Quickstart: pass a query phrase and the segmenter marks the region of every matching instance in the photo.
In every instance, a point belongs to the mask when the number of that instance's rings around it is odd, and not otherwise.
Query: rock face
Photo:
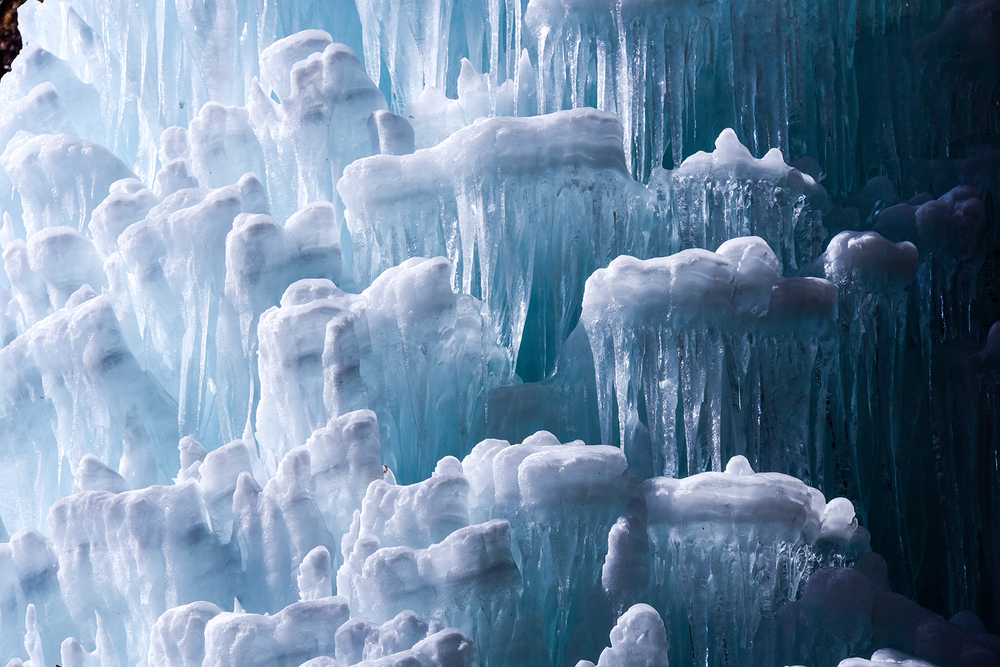
[[[3,0],[0,4],[0,78],[11,70],[11,64],[20,52],[22,47],[22,41],[21,34],[18,28],[17,9],[28,0]]]

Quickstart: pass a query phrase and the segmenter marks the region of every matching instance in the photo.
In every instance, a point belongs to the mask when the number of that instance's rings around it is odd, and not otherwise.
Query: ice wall
[[[665,158],[675,165],[697,148],[705,148],[719,131],[732,126],[755,153],[773,147],[798,155],[811,154],[827,164],[852,146],[853,92],[837,79],[847,73],[854,32],[853,7],[792,2],[774,3],[668,4],[653,2],[564,2],[560,0],[532,0],[525,11],[525,25],[535,47],[539,64],[539,101],[545,111],[589,105],[619,114],[626,128],[629,170],[643,181]]]
[[[21,8],[27,46],[0,87],[0,484],[0,664],[50,665],[455,665],[773,665],[932,664],[938,667],[997,665],[1000,544],[996,422],[1000,325],[993,288],[997,283],[996,2],[837,3],[473,2],[161,2],[143,5],[63,0]]]

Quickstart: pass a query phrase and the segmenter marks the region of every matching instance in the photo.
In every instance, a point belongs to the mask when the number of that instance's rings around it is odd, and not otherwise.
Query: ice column
[[[822,214],[827,206],[825,190],[810,176],[785,164],[780,151],[772,149],[759,159],[754,158],[731,129],[726,129],[716,138],[714,152],[699,152],[687,158],[674,171],[654,170],[649,186],[666,205],[661,205],[661,216],[674,221],[680,249],[696,247],[711,249],[732,238],[753,235],[760,237],[774,249],[783,269],[794,270],[811,261],[819,254],[819,245],[827,233],[822,224]]]
[[[603,442],[620,443],[634,474],[675,476],[720,469],[724,456],[747,453],[759,460],[768,460],[786,450],[792,453],[780,463],[796,474],[810,470],[815,437],[809,426],[811,406],[822,401],[829,361],[819,352],[836,312],[836,288],[824,280],[781,279],[778,261],[771,249],[757,236],[728,240],[715,253],[700,249],[688,249],[667,257],[643,261],[623,255],[588,278],[581,319],[589,335],[594,357]],[[799,399],[791,407],[781,399],[790,395]],[[812,387],[814,373],[819,376],[819,387]],[[776,297],[774,315],[769,311]]]
[[[89,453],[119,470],[131,488],[166,482],[177,468],[173,447],[177,437],[176,404],[150,375],[143,370],[127,346],[109,299],[85,287],[76,292],[63,309],[40,321],[0,351],[0,389],[4,408],[0,416],[3,454],[2,483],[10,492],[3,494],[2,514],[9,527],[40,526],[50,505],[72,491],[72,472]]]
[[[951,609],[975,608],[976,588],[969,575],[979,569],[980,556],[978,527],[989,510],[982,500],[990,496],[981,473],[983,456],[987,456],[980,433],[982,416],[988,414],[972,396],[981,396],[976,353],[985,330],[974,314],[974,303],[983,288],[987,256],[983,249],[995,246],[996,231],[984,224],[987,211],[976,187],[958,186],[935,200],[924,194],[882,210],[875,219],[875,230],[892,240],[915,242],[921,254],[909,307],[917,306],[921,368],[906,367],[909,374],[901,386],[907,402],[926,401],[926,407],[907,421],[911,450],[922,458],[909,457],[910,487],[922,490],[909,496],[919,512],[939,512],[947,534],[947,546],[939,560],[947,573]],[[921,522],[908,527],[907,541],[920,553],[939,548],[939,538],[929,535]],[[926,489],[929,484],[938,490],[935,501],[928,509]]]
[[[372,154],[368,125],[368,120],[372,113],[386,108],[385,98],[368,76],[354,52],[345,45],[333,43],[329,35],[319,30],[308,30],[277,41],[261,54],[263,80],[253,82],[247,104],[248,113],[262,146],[268,174],[269,192],[275,215],[282,219],[307,203],[318,201],[338,203],[336,186],[344,168],[355,160]]]
[[[857,524],[851,503],[841,498],[826,502],[821,492],[792,477],[774,473],[754,473],[744,457],[731,458],[724,472],[701,473],[681,480],[657,477],[642,483],[640,510],[629,523],[640,532],[644,523],[649,540],[611,540],[603,577],[605,586],[611,593],[622,592],[618,584],[649,571],[649,585],[633,590],[638,599],[648,602],[668,620],[671,664],[687,664],[687,656],[694,656],[694,665],[775,664],[774,612],[796,598],[815,566],[853,552],[851,543]]]
[[[827,480],[828,488],[844,488],[858,503],[859,514],[866,524],[877,530],[872,522],[889,521],[891,534],[904,535],[905,502],[899,491],[905,486],[901,430],[904,420],[902,381],[903,376],[906,326],[907,291],[917,271],[918,255],[916,247],[908,242],[893,243],[874,232],[843,232],[832,238],[824,253],[810,270],[823,274],[839,288],[840,341],[830,400],[831,446],[838,460],[829,468],[834,477]],[[877,545],[876,549],[889,554],[894,549],[905,561],[908,546],[901,540],[894,544]]]
[[[550,433],[541,430],[516,446],[500,440],[484,440],[462,461],[471,485],[472,517],[508,519],[514,531],[515,547],[524,585],[514,644],[521,652],[508,657],[509,663],[532,665],[564,664],[597,653],[594,628],[611,627],[611,608],[604,603],[599,580],[599,565],[606,554],[606,536],[617,515],[625,508],[628,479],[626,460],[619,449],[603,445],[587,446],[579,441],[562,444]]]
[[[404,483],[424,478],[441,456],[465,454],[472,447],[486,417],[484,409],[488,390],[509,381],[512,373],[509,352],[496,344],[497,335],[489,313],[480,300],[451,291],[451,265],[443,258],[428,260],[415,258],[385,272],[359,296],[345,294],[328,281],[299,281],[287,289],[280,308],[272,308],[260,318],[260,371],[262,395],[257,417],[258,439],[268,456],[279,456],[292,447],[304,444],[309,435],[331,418],[360,408],[371,408],[378,417],[383,453],[396,474]]]

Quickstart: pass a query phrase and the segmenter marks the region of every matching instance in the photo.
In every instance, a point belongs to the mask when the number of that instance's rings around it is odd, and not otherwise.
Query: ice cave
[[[18,26],[24,44],[0,84],[0,666],[34,667],[1000,667],[1000,0],[2,0],[0,11]]]

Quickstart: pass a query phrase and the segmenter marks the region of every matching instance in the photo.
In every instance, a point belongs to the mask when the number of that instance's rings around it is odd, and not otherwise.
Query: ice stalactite
[[[311,468],[315,487],[314,496],[325,523],[337,546],[350,529],[354,510],[360,508],[368,487],[373,481],[387,478],[387,473],[383,468],[377,418],[370,410],[359,410],[331,419],[327,425],[314,431],[305,445],[310,454]],[[335,571],[340,564],[340,551],[335,548],[331,567]]]
[[[244,66],[255,74],[257,53],[254,47],[252,60],[242,61],[236,35],[237,3],[220,3],[209,6],[170,0],[149,5],[80,3],[64,8],[53,5],[28,6],[21,16],[21,27],[30,40],[70,63],[74,75],[97,91],[109,150],[134,166],[141,178],[150,178],[156,170],[156,143],[162,130],[173,125],[186,125],[191,113],[211,100],[226,104],[241,103],[245,84],[242,74]],[[163,85],[149,85],[149,81],[159,81]]]
[[[37,45],[28,43],[22,50],[10,73],[6,74],[0,83],[0,96],[7,111],[1,125],[0,145],[6,145],[19,129],[34,134],[52,134],[69,133],[99,145],[105,145],[105,130],[101,113],[100,98],[93,86],[83,83],[73,72],[71,64]]]
[[[232,542],[227,549],[224,540],[212,531],[201,490],[195,481],[170,487],[157,487],[115,494],[104,491],[84,491],[56,503],[50,516],[53,552],[59,557],[59,574],[63,598],[76,625],[92,636],[95,610],[108,621],[108,631],[122,655],[145,655],[150,630],[160,615],[172,606],[210,596],[218,603],[228,602],[236,593],[234,576],[227,585],[222,583],[239,565],[239,554]],[[138,543],[151,548],[140,555],[126,556]],[[206,589],[206,575],[211,575],[214,590]],[[179,550],[194,558],[185,564]],[[149,525],[142,522],[150,517],[156,517]],[[81,552],[86,555],[80,558],[72,556]]]
[[[361,0],[356,4],[361,17],[365,60],[369,76],[379,85],[383,66],[390,80],[381,86],[383,90],[391,89],[392,107],[399,113],[422,95],[442,96],[453,92],[457,83],[461,88],[461,74],[467,65],[478,72],[489,73],[485,78],[486,88],[496,94],[507,80],[518,88],[523,69],[519,63],[523,50],[522,38],[523,2],[503,0],[473,0],[465,2],[450,0],[408,0],[404,2],[388,2],[384,0]],[[487,111],[488,115],[505,115],[494,112],[491,104]],[[524,109],[518,109],[512,115],[527,115]]]
[[[742,449],[749,460],[760,469],[788,474],[816,486],[822,486],[827,478],[829,436],[826,407],[837,357],[836,325],[837,319],[837,289],[828,281],[805,276],[781,279],[772,290],[767,317],[755,336],[732,348],[736,377],[740,378],[740,427],[727,437],[735,441],[734,450]],[[746,376],[738,375],[741,368]]]
[[[986,210],[978,188],[960,185],[934,200],[928,193],[882,210],[875,219],[875,229],[892,239],[915,242],[921,253],[910,301],[910,313],[916,315],[913,337],[919,347],[921,363],[918,370],[909,365],[905,385],[909,402],[919,401],[924,408],[905,421],[904,427],[923,457],[922,465],[909,464],[911,484],[935,488],[936,502],[929,504],[925,494],[910,494],[909,502],[940,518],[946,532],[948,548],[934,561],[939,562],[940,576],[946,580],[949,609],[970,609],[981,603],[970,573],[977,570],[981,559],[979,529],[985,508],[980,499],[988,493],[989,483],[981,473],[983,452],[980,445],[980,406],[964,397],[980,394],[975,355],[984,331],[974,312],[978,296],[991,279],[987,253],[982,250],[993,245],[996,231],[985,225]],[[904,539],[913,553],[938,552],[939,544],[920,523],[909,527]]]
[[[162,615],[153,629],[153,639],[146,664],[150,667],[200,667],[207,664],[216,667],[234,667],[246,665],[300,667],[333,667],[389,665],[439,665],[443,667],[472,667],[476,653],[469,639],[454,629],[440,630],[439,625],[417,618],[413,613],[402,614],[380,626],[348,618],[349,612],[344,598],[327,596],[319,599],[293,603],[272,616],[249,614],[239,610],[228,613],[209,603],[195,603],[174,608]]]
[[[328,281],[299,281],[287,289],[280,308],[272,308],[260,318],[260,370],[262,397],[257,416],[258,439],[267,457],[280,456],[290,448],[303,444],[312,432],[334,417],[359,408],[370,408],[378,415],[383,451],[397,476],[404,481],[416,481],[426,476],[443,455],[464,455],[473,445],[486,417],[484,406],[488,389],[508,382],[512,374],[509,352],[495,343],[497,336],[487,309],[477,299],[451,291],[451,268],[445,259],[426,260],[415,258],[387,271],[359,296],[344,294]]]
[[[33,235],[28,243],[18,239],[10,241],[4,247],[3,260],[7,275],[17,293],[9,313],[19,324],[22,329],[27,329],[49,315],[65,306],[74,293],[85,286],[98,291],[107,287],[107,279],[94,244],[74,229],[67,227],[48,227]]]
[[[541,430],[518,445],[496,440],[482,441],[462,462],[472,488],[470,515],[480,518],[507,519],[513,529],[515,553],[524,582],[514,644],[524,653],[508,655],[508,664],[548,665],[570,663],[596,651],[595,636],[577,629],[601,627],[612,622],[611,608],[598,602],[602,597],[598,571],[607,549],[606,534],[626,504],[628,481],[625,458],[619,449],[607,446],[586,446],[580,441],[562,444],[550,433]]]
[[[246,174],[233,185],[213,190],[199,189],[187,174],[188,157],[177,157],[160,171],[153,192],[132,178],[112,183],[109,195],[94,211],[89,229],[107,277],[89,279],[95,289],[106,285],[125,336],[143,364],[179,404],[177,420],[182,434],[198,436],[211,448],[242,435],[261,395],[253,357],[257,348],[257,326],[260,313],[278,302],[285,286],[301,278],[340,279],[340,227],[331,203],[310,204],[292,215],[282,228],[269,215],[263,184],[252,174]],[[66,286],[84,280],[78,275],[94,262],[79,262],[74,273],[51,267],[43,261],[54,252],[67,253],[70,236],[47,232],[33,235],[27,245],[13,240],[7,249],[16,282],[31,288],[18,297],[21,312],[28,314],[29,306],[44,314],[46,308],[59,305]],[[186,144],[186,137],[174,137],[176,150]],[[43,299],[47,283],[51,299]],[[196,165],[205,158],[192,157]]]
[[[902,389],[905,349],[907,294],[918,268],[917,248],[909,242],[892,243],[875,232],[842,232],[832,239],[824,253],[809,270],[822,274],[839,287],[839,350],[831,382],[829,418],[833,428],[830,437],[830,463],[825,487],[842,490],[857,502],[859,515],[866,524],[877,530],[873,522],[887,521],[893,524],[889,532],[900,539],[896,544],[878,544],[877,550],[907,559],[908,545],[904,541],[906,508],[900,490],[907,487],[908,480],[901,477],[909,468],[901,462],[906,455],[901,437],[905,411]]]
[[[469,23],[470,35],[451,34],[454,4],[451,0],[405,3],[364,0],[358,3],[364,36],[365,59],[368,64],[369,75],[378,85],[383,61],[389,73],[394,101],[398,109],[402,109],[408,101],[415,99],[426,86],[433,86],[440,90],[445,90],[451,40],[461,38],[482,40],[482,28],[485,18],[485,7],[483,2],[470,2],[459,5],[460,14]],[[481,48],[470,50],[478,56],[483,52]]]
[[[720,469],[725,456],[747,454],[758,462],[779,464],[784,472],[806,475],[818,467],[822,440],[812,411],[823,406],[830,363],[827,345],[836,311],[836,288],[825,280],[793,278],[781,279],[777,257],[759,237],[744,237],[725,242],[716,253],[693,248],[665,258],[645,260],[622,256],[589,278],[581,317],[593,349],[603,442],[620,442],[634,474],[675,476]],[[787,398],[797,398],[790,410]]]
[[[712,153],[699,152],[689,157],[674,170],[654,169],[649,188],[656,193],[662,220],[673,220],[676,231],[676,249],[697,248],[714,249],[731,238],[754,235],[760,237],[773,248],[784,270],[793,271],[814,259],[826,232],[822,224],[822,215],[828,204],[825,190],[810,176],[785,163],[779,150],[772,149],[761,159],[754,158],[730,128],[719,134]]]
[[[755,153],[775,146],[784,154],[812,155],[831,167],[836,157],[848,152],[852,139],[853,92],[847,83],[855,26],[853,7],[828,6],[793,1],[780,3],[667,4],[652,2],[564,2],[560,0],[531,0],[526,9],[525,24],[537,54],[541,112],[589,106],[619,114],[626,129],[626,151],[630,171],[644,182],[665,157],[675,165],[696,148],[705,148],[719,131],[731,126]]]
[[[625,169],[621,145],[621,126],[615,117],[592,110],[577,110],[528,119],[481,119],[436,147],[406,156],[377,156],[355,162],[346,172],[339,186],[354,244],[354,260],[361,284],[369,284],[380,272],[413,256],[442,254],[452,261],[454,287],[482,299],[491,309],[503,344],[517,354],[522,345],[530,346],[530,359],[538,359],[539,368],[530,368],[529,379],[539,379],[551,370],[559,347],[575,325],[586,276],[622,252],[645,256],[658,250],[657,229],[653,229],[649,193],[630,178]]]
[[[777,473],[754,473],[745,457],[733,457],[722,472],[701,473],[681,480],[659,477],[643,482],[632,518],[619,520],[618,533],[647,533],[637,539],[617,539],[613,531],[603,575],[606,591],[628,603],[646,601],[667,619],[671,664],[726,665],[776,665],[776,615],[782,606],[796,599],[815,567],[867,549],[864,530],[858,532],[852,504],[841,497],[827,503],[822,493],[794,478]],[[621,584],[635,580],[640,586],[623,588]],[[639,583],[644,576],[650,577],[648,587]]]

